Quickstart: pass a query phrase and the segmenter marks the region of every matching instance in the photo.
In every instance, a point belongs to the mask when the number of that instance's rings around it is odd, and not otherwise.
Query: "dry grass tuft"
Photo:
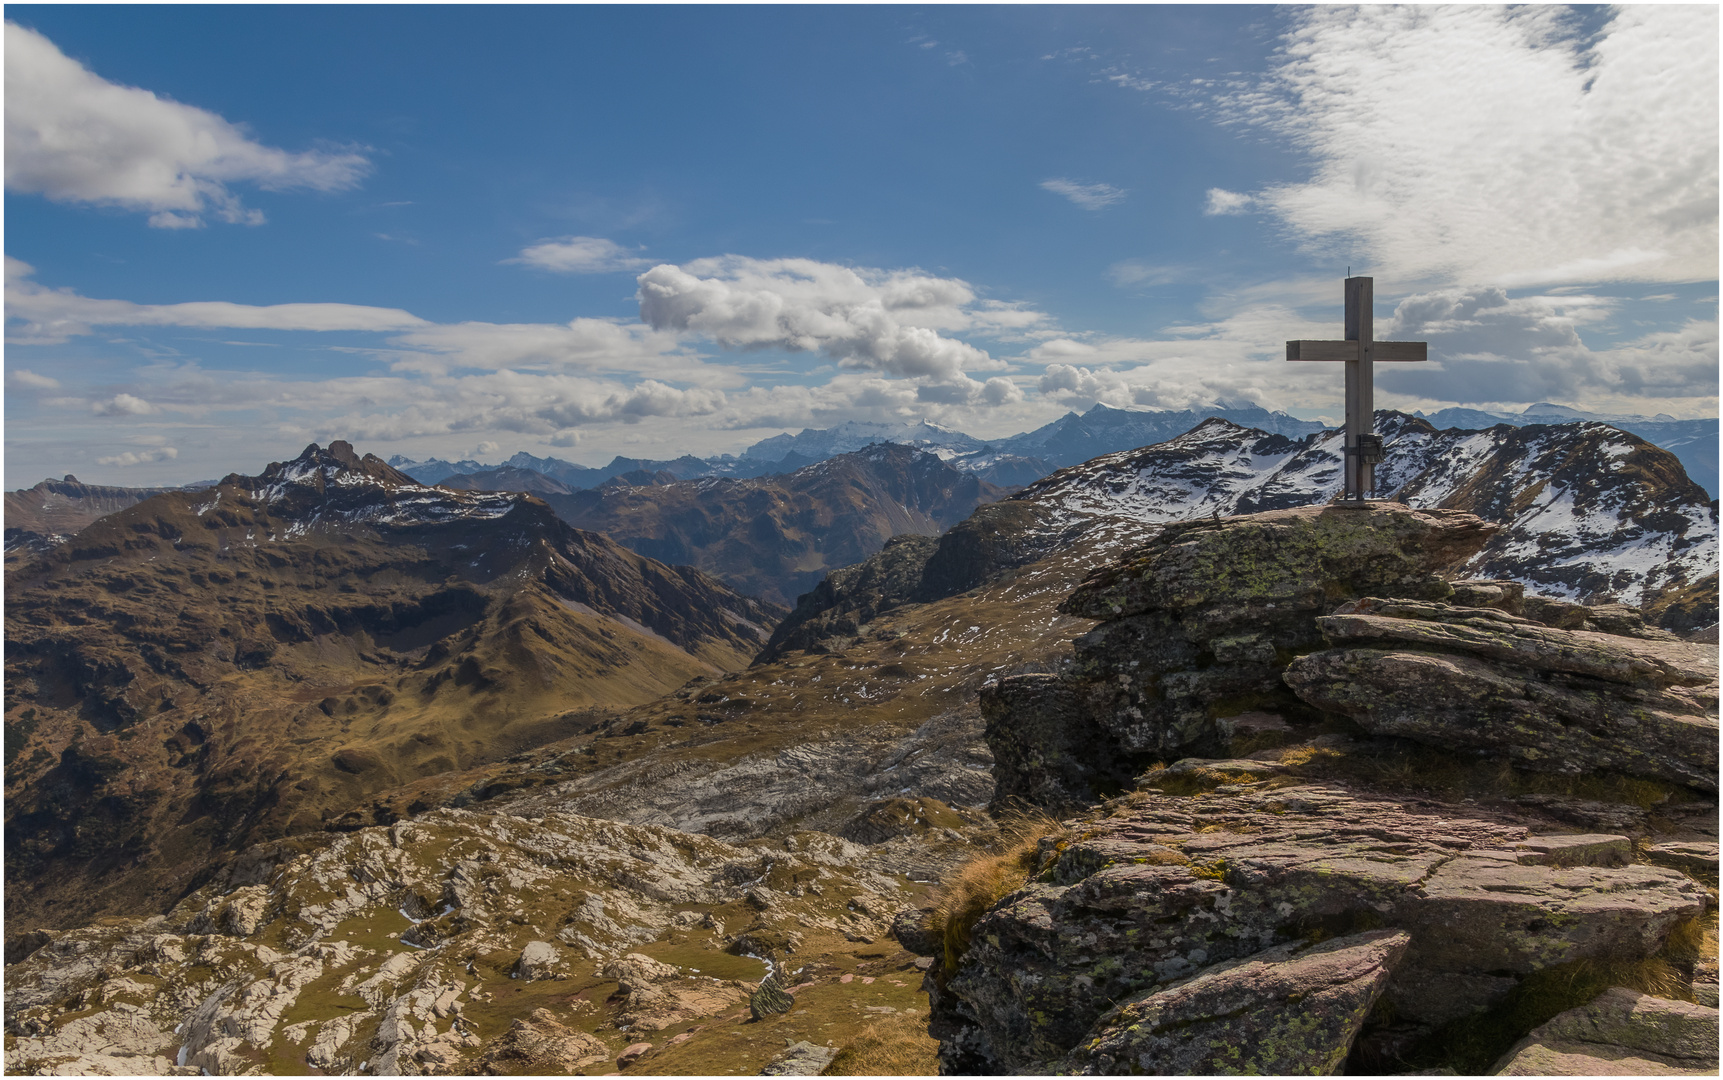
[[[943,971],[949,976],[969,946],[971,930],[984,913],[1003,897],[1023,885],[1040,867],[1040,848],[1042,839],[1064,835],[1065,829],[1057,822],[1044,816],[1024,815],[1001,822],[1001,850],[972,859],[948,877],[935,901],[928,928],[944,943]]]
[[[932,1076],[938,1074],[938,1042],[927,1034],[928,1013],[902,1012],[871,1023],[851,1042],[844,1046],[821,1074],[825,1076]]]

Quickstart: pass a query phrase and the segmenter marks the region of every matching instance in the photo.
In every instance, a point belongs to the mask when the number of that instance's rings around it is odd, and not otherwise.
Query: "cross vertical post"
[[[1382,439],[1373,432],[1373,364],[1378,361],[1415,362],[1427,360],[1427,342],[1376,342],[1373,333],[1373,278],[1360,276],[1344,278],[1345,320],[1345,339],[1340,341],[1287,341],[1287,361],[1343,361],[1345,365],[1345,423],[1343,437],[1343,500],[1361,506],[1374,487],[1374,466],[1383,455]]]
[[[1357,343],[1357,357],[1346,361],[1346,407],[1344,445],[1345,499],[1361,501],[1374,489],[1373,462],[1365,457],[1365,437],[1373,434],[1373,279],[1369,277],[1345,278],[1345,340]]]

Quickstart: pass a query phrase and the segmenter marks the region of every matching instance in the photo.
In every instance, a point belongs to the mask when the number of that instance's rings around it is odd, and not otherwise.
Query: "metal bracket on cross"
[[[1374,486],[1374,466],[1383,456],[1382,438],[1373,432],[1373,362],[1415,362],[1427,360],[1427,342],[1374,341],[1373,334],[1373,277],[1349,277],[1345,279],[1345,341],[1287,341],[1287,361],[1345,361],[1345,500],[1362,503]]]

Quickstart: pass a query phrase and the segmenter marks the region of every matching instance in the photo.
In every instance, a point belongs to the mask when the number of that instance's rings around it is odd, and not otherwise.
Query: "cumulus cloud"
[[[99,416],[126,416],[147,415],[157,411],[156,407],[139,397],[123,392],[108,400],[91,403],[92,411]]]
[[[963,383],[965,371],[995,369],[1004,366],[980,348],[941,334],[940,330],[967,329],[987,330],[1034,325],[1042,316],[1005,305],[978,304],[974,290],[963,281],[904,271],[859,270],[805,259],[760,260],[729,256],[695,261],[682,267],[665,264],[654,267],[638,277],[641,318],[654,329],[695,333],[729,348],[817,352],[836,360],[840,366],[938,382]]]
[[[364,156],[350,151],[287,152],[255,142],[238,126],[207,110],[161,98],[148,90],[112,84],[63,54],[48,38],[9,21],[5,25],[5,183],[8,190],[41,195],[58,202],[117,206],[150,213],[150,225],[163,228],[198,227],[208,214],[230,223],[261,224],[262,212],[245,208],[228,185],[248,181],[270,191],[297,187],[331,191],[355,187],[370,168]]]
[[[430,324],[404,311],[339,303],[292,303],[260,306],[221,302],[194,302],[160,305],[142,305],[127,301],[86,298],[68,289],[51,289],[31,280],[34,271],[29,265],[9,256],[5,260],[5,301],[9,340],[22,344],[48,344],[61,342],[74,335],[88,334],[97,326],[157,326],[326,331],[386,331]]]
[[[1565,9],[1543,6],[1312,7],[1285,41],[1279,66],[1262,85],[1221,99],[1230,119],[1276,130],[1314,160],[1311,179],[1255,192],[1253,206],[1271,211],[1314,249],[1366,253],[1380,281],[1439,286],[1484,281],[1511,287],[1570,282],[1711,280],[1718,267],[1718,8],[1713,5],[1629,5],[1613,9],[1596,37],[1580,33]]]
[[[1062,178],[1044,180],[1040,185],[1044,190],[1063,196],[1082,209],[1096,211],[1104,209],[1124,199],[1127,191],[1105,183],[1084,183]]]
[[[125,467],[176,459],[179,452],[174,446],[161,446],[155,448],[138,451],[125,451],[115,455],[100,456],[96,460],[98,464]]]
[[[517,257],[504,261],[560,273],[606,273],[641,269],[652,265],[652,261],[638,256],[609,239],[580,236],[572,236],[554,240],[545,240],[523,249]]]

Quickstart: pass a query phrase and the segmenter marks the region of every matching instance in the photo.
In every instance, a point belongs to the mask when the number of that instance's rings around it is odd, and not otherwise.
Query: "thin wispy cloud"
[[[1258,87],[1220,96],[1229,120],[1276,132],[1314,159],[1310,178],[1256,191],[1252,205],[1272,212],[1313,248],[1369,252],[1379,277],[1407,283],[1537,286],[1578,282],[1711,280],[1717,274],[1719,11],[1714,5],[1647,5],[1616,8],[1595,37],[1578,34],[1561,8],[1437,6],[1308,9],[1287,38],[1278,65]]]
[[[230,224],[263,224],[263,212],[245,207],[230,185],[245,181],[267,190],[298,188],[333,191],[355,187],[371,168],[365,156],[352,150],[289,152],[254,141],[238,126],[207,110],[165,99],[148,90],[112,84],[65,55],[46,36],[12,22],[5,23],[5,184],[8,191],[42,195],[57,202],[115,206],[150,214],[149,224],[160,229],[200,228],[208,215]]]
[[[107,326],[163,326],[322,331],[388,331],[426,325],[425,321],[402,310],[338,303],[290,303],[260,306],[217,301],[205,301],[157,305],[83,297],[70,290],[47,288],[33,280],[34,269],[9,255],[5,260],[5,304],[8,324],[8,341],[23,344],[51,344]]]
[[[1128,192],[1109,184],[1103,183],[1085,183],[1062,178],[1044,180],[1039,186],[1045,190],[1063,196],[1082,209],[1093,211],[1102,210],[1123,200]]]

